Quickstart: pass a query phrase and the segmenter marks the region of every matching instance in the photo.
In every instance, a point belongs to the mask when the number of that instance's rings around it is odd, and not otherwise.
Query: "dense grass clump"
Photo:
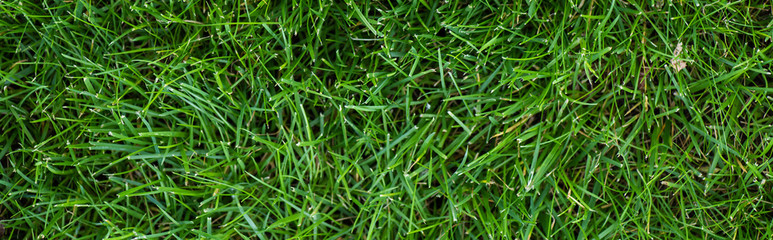
[[[238,239],[375,239],[413,238],[532,239],[555,238],[576,239],[773,238],[773,198],[770,181],[773,155],[772,9],[771,1],[635,0],[413,1],[296,0],[292,1],[222,0],[147,1],[61,0],[54,1],[0,0],[0,233],[2,239]]]

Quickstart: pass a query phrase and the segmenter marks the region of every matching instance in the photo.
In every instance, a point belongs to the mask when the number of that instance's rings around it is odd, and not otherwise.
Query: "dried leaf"
[[[674,56],[678,56],[682,51],[682,43],[680,43],[682,42],[678,43],[673,53]]]
[[[674,57],[675,58],[672,58],[670,62],[672,66],[677,72],[680,71],[686,67],[686,62],[683,61],[678,59],[679,55],[683,52],[682,42],[678,43],[673,53]]]

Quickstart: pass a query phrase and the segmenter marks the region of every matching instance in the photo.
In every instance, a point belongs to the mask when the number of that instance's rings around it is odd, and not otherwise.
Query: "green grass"
[[[179,1],[101,0],[34,1],[0,0],[0,230],[2,239],[392,239],[397,238],[558,239],[773,239],[773,197],[770,182],[773,143],[772,2],[766,1],[649,0],[490,1],[315,1],[193,0]]]

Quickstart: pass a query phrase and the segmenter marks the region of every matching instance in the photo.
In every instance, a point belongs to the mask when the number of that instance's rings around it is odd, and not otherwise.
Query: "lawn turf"
[[[0,0],[0,230],[0,239],[379,239],[547,239],[773,239],[773,196],[771,190],[773,107],[772,61],[773,5],[770,1],[647,0],[401,1],[256,0],[114,1],[89,0],[44,1]]]

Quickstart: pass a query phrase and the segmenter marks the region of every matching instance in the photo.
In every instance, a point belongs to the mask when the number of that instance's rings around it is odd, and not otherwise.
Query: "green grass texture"
[[[773,158],[773,87],[772,68],[773,4],[768,0],[565,0],[418,0],[414,1],[356,0],[1,0],[0,7],[0,239],[773,239],[773,198],[770,181]]]

